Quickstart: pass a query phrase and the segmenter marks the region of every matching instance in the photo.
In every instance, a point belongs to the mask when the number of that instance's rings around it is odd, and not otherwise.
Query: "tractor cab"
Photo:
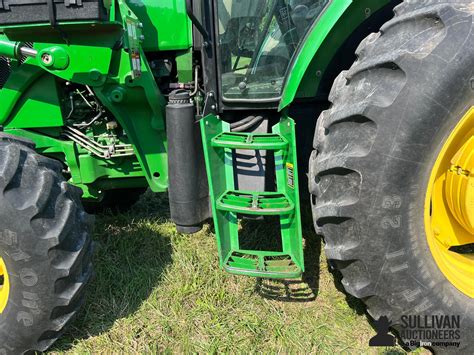
[[[322,12],[328,1],[284,1],[280,0],[242,1],[234,1],[218,0],[216,7],[218,21],[216,21],[217,41],[217,56],[218,68],[221,81],[220,90],[223,100],[230,102],[237,100],[256,101],[277,101],[281,95],[286,75],[292,59],[314,21]]]
[[[194,9],[199,9],[204,23],[207,24],[205,38],[213,39],[206,44],[212,45],[212,54],[204,58],[205,66],[210,68],[209,74],[219,79],[214,84],[213,90],[219,93],[221,103],[223,107],[245,108],[254,105],[277,107],[287,75],[293,59],[312,25],[328,4],[329,0],[300,0],[296,1],[276,0],[243,1],[220,0],[211,2],[193,1]]]

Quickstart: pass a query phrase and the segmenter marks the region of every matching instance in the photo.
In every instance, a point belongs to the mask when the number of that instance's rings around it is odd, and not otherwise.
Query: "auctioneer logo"
[[[402,328],[400,334],[401,338],[405,340],[407,346],[420,346],[453,347],[460,347],[460,342],[459,340],[461,335],[460,326],[460,315],[405,315],[401,317]]]
[[[437,347],[454,347],[458,348],[460,344],[461,331],[460,326],[461,320],[459,315],[403,315],[400,320],[399,334],[404,343],[402,345],[413,347],[414,346],[418,347],[423,346],[428,347],[432,346]],[[395,337],[389,334],[389,327],[393,324],[386,316],[382,316],[378,320],[374,321],[374,326],[378,334],[372,338],[369,343],[370,346],[391,346],[395,345]]]

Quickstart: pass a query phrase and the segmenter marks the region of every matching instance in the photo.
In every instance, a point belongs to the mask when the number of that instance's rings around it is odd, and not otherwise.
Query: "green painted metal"
[[[283,137],[278,134],[257,134],[238,132],[224,132],[212,139],[211,144],[214,147],[229,148],[244,149],[267,150],[280,150],[285,148],[288,144],[288,143]]]
[[[2,40],[0,35],[0,56],[5,56],[11,58],[16,58],[20,56],[19,51],[20,42],[14,42]]]
[[[138,18],[143,27],[144,39],[142,45],[143,50],[151,52],[175,50],[186,50],[192,47],[192,26],[187,16],[184,0],[107,0],[103,3],[110,8],[108,21],[67,21],[59,23],[64,33],[82,32],[83,37],[91,39],[90,33],[100,32],[104,27],[108,28],[113,25],[118,26],[122,25],[123,10],[125,6]],[[12,34],[24,38],[19,41],[37,41],[38,37],[48,34],[53,35],[59,32],[46,23],[26,24],[4,26],[0,26],[0,32],[4,32],[11,38]]]
[[[194,80],[193,69],[193,51],[188,49],[187,51],[179,52],[177,53],[176,60],[178,74],[178,78],[180,82],[185,83],[191,82]]]
[[[32,66],[37,66],[59,78],[83,85],[96,86],[103,85],[109,73],[112,59],[113,47],[121,40],[123,27],[116,23],[105,23],[97,26],[92,23],[86,23],[81,28],[78,23],[61,26],[68,34],[67,39],[68,43],[64,43],[61,33],[57,31],[41,31],[43,25],[39,24],[35,27],[14,27],[5,29],[5,33],[1,39],[4,44],[6,37],[11,43],[26,42],[34,42],[33,48],[39,53],[36,57],[28,58],[25,63]],[[84,35],[86,30],[94,31],[94,36]],[[44,61],[44,55],[51,55],[50,63]]]
[[[39,64],[51,70],[66,70],[70,63],[70,58],[66,50],[60,46],[55,46],[43,49],[37,54],[37,59],[41,63]]]
[[[310,97],[314,97],[324,75],[325,71],[340,47],[353,31],[369,17],[378,10],[388,4],[391,0],[333,0],[326,10],[314,24],[305,41],[298,51],[288,72],[279,106],[280,111],[292,103],[296,96],[301,98]]]
[[[185,0],[142,0],[138,1],[134,0],[127,0],[127,4],[136,15],[141,23],[143,24],[145,37],[142,46],[143,50],[152,52],[157,51],[180,50],[186,50],[192,47],[192,27],[186,13]]]
[[[192,25],[186,14],[185,0],[105,0],[108,13],[107,21],[61,22],[61,32],[47,23],[0,27],[0,55],[12,58],[10,76],[0,92],[0,123],[6,132],[33,140],[39,152],[64,162],[70,183],[82,188],[85,198],[100,199],[105,189],[149,186],[157,193],[168,188],[167,143],[165,128],[165,98],[159,90],[160,70],[152,71],[149,58],[175,58],[178,78],[180,84],[194,81],[192,38]],[[212,114],[201,120],[201,126],[220,264],[228,272],[250,276],[276,278],[296,278],[301,276],[304,266],[294,121],[284,114],[280,122],[273,127],[272,134],[230,133],[230,125]],[[296,97],[313,97],[331,60],[347,38],[366,18],[386,4],[390,0],[333,0],[313,26],[294,58],[286,80],[279,108],[284,111]],[[105,110],[124,132],[117,143],[132,145],[134,154],[121,157],[99,157],[64,136],[65,128],[72,124],[65,107],[66,98],[64,91],[65,84],[86,86],[98,99]],[[277,192],[236,191],[232,153],[233,149],[272,150],[275,158]],[[240,248],[238,218],[240,214],[263,216],[277,216],[280,220],[282,251],[245,250]],[[85,129],[84,134],[90,139],[109,141],[115,139],[104,125]],[[20,56],[20,47],[27,42],[33,42],[34,55],[25,60]]]
[[[294,205],[289,198],[289,197],[282,193],[276,192],[262,192],[230,190],[223,193],[218,199],[216,203],[216,208],[221,211],[233,212],[254,215],[286,215],[294,210]]]
[[[34,41],[33,48],[39,53],[34,57],[29,58],[21,65],[12,65],[12,73],[0,93],[0,123],[8,130],[15,130],[16,134],[30,137],[48,155],[58,154],[67,165],[72,176],[71,182],[83,188],[85,197],[99,198],[101,186],[112,187],[127,180],[129,184],[142,185],[144,176],[153,192],[166,191],[168,183],[166,136],[164,128],[164,108],[166,103],[157,86],[156,80],[151,71],[142,46],[142,34],[150,30],[142,26],[140,21],[124,0],[113,1],[114,12],[109,22],[74,22],[61,24],[63,34],[44,24],[4,27],[4,34],[0,34],[0,50],[3,55],[17,56],[19,43]],[[68,113],[61,112],[61,94],[57,88],[58,79],[89,86],[126,132],[128,143],[133,145],[135,156],[105,161],[84,151],[74,143],[62,140],[59,136],[47,137],[21,129],[60,127],[65,125],[64,115]],[[67,43],[64,43],[63,33],[67,33]],[[161,18],[155,17],[153,22],[159,22]],[[123,40],[123,48],[116,46]],[[189,35],[189,25],[184,32]],[[181,31],[175,28],[174,33]],[[45,55],[49,56],[45,62]]]
[[[265,135],[255,135],[238,133],[231,133],[229,124],[210,114],[201,120],[201,129],[212,204],[212,208],[221,267],[230,273],[257,277],[274,278],[299,278],[304,270],[301,221],[299,201],[296,148],[295,127],[294,121],[288,117],[284,117],[273,128],[273,133]],[[274,150],[277,181],[277,192],[235,191],[234,172],[232,154],[233,149]],[[238,214],[263,215],[277,215],[280,219],[282,250],[278,252],[270,251],[244,250],[240,248],[238,226]],[[242,137],[245,142],[242,146]]]
[[[34,83],[26,88],[16,106],[10,113],[11,120],[8,123],[8,128],[31,128],[54,127],[59,127],[64,125],[64,120],[60,104],[60,99],[58,93],[56,82],[53,76],[47,75],[41,75]],[[0,101],[3,102],[2,99],[4,92],[0,90]],[[0,122],[4,122],[9,118],[4,116],[4,119]],[[36,113],[34,116],[32,113]]]
[[[0,102],[2,103],[0,106],[0,124],[5,126],[9,119],[11,119],[12,112],[20,100],[25,96],[25,92],[45,73],[39,66],[33,65],[26,65],[18,66],[16,61],[13,66],[13,71],[4,87],[0,91]]]
[[[61,130],[57,128],[37,130],[33,131],[24,129],[6,128],[4,132],[29,139],[36,143],[36,149],[41,153],[64,162],[68,168],[70,176],[69,182],[81,188],[84,193],[83,198],[88,199],[100,199],[104,190],[115,188],[136,187],[144,187],[148,186],[144,173],[137,159],[134,157],[126,159],[124,158],[111,160],[92,156],[87,151],[70,141],[60,139]]]
[[[117,0],[107,2],[106,6],[110,9],[108,21],[61,22],[61,32],[46,24],[4,26],[0,35],[0,54],[17,58],[20,43],[34,42],[34,48],[38,53],[36,57],[30,58],[22,65],[12,61],[12,74],[0,93],[0,124],[7,129],[21,129],[62,127],[66,124],[61,107],[61,94],[56,80],[64,80],[91,87],[102,103],[114,116],[127,133],[127,139],[134,147],[136,158],[153,191],[164,191],[167,187],[166,139],[164,123],[164,107],[166,102],[159,90],[145,55],[146,51],[176,51],[179,81],[188,82],[193,80],[193,62],[191,24],[187,17],[184,0],[139,0]],[[367,9],[374,11],[388,1],[363,0],[357,1],[341,0],[332,2],[314,26],[303,45],[288,77],[280,108],[287,106],[295,96],[310,96],[320,79],[310,77],[315,65],[320,65],[323,72],[337,46],[330,47],[327,42],[337,33],[339,44],[367,15]],[[74,176],[90,176],[86,181],[91,185],[97,185],[113,176],[117,179],[127,179],[128,170],[122,167],[132,161],[110,164],[123,174],[97,173],[96,158],[87,153],[80,157],[84,164],[73,164],[80,159],[76,151],[74,161],[71,157],[67,163]],[[271,141],[256,143],[259,137],[245,135],[217,138],[212,144],[221,146],[236,144],[233,139],[245,140],[238,145],[243,148],[250,146],[265,149],[278,149],[283,142],[272,142],[271,137],[263,137]],[[64,151],[64,145],[58,135],[49,141],[49,150]],[[45,55],[50,55],[51,61],[43,61]],[[117,47],[117,43],[124,43],[124,48]],[[76,178],[77,184],[85,184]]]

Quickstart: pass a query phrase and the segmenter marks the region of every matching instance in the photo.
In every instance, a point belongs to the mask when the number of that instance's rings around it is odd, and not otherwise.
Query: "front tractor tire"
[[[20,354],[37,351],[44,351],[61,335],[65,327],[78,310],[83,299],[84,287],[91,276],[91,243],[90,234],[92,219],[83,211],[78,190],[67,184],[62,175],[62,167],[60,163],[36,153],[32,143],[1,133],[0,139],[0,354]]]
[[[329,99],[333,105],[318,119],[310,165],[310,187],[315,228],[324,238],[327,257],[342,275],[342,283],[348,293],[364,301],[371,316],[376,319],[386,315],[404,343],[419,339],[408,338],[405,326],[407,317],[439,315],[454,316],[460,319],[459,339],[455,334],[445,341],[460,341],[459,348],[432,347],[437,350],[461,353],[471,352],[474,347],[474,212],[472,205],[474,181],[474,33],[472,1],[406,1],[395,8],[395,17],[383,26],[379,33],[370,35],[358,48],[356,63],[336,79]],[[422,324],[415,324],[413,331],[419,330]]]

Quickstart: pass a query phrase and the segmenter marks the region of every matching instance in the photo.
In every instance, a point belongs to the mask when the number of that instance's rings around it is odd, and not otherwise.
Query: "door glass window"
[[[315,19],[321,14],[329,0],[217,0],[219,21],[218,32],[222,89],[224,98],[229,100],[236,99],[268,99],[280,97],[284,79],[292,58]]]

